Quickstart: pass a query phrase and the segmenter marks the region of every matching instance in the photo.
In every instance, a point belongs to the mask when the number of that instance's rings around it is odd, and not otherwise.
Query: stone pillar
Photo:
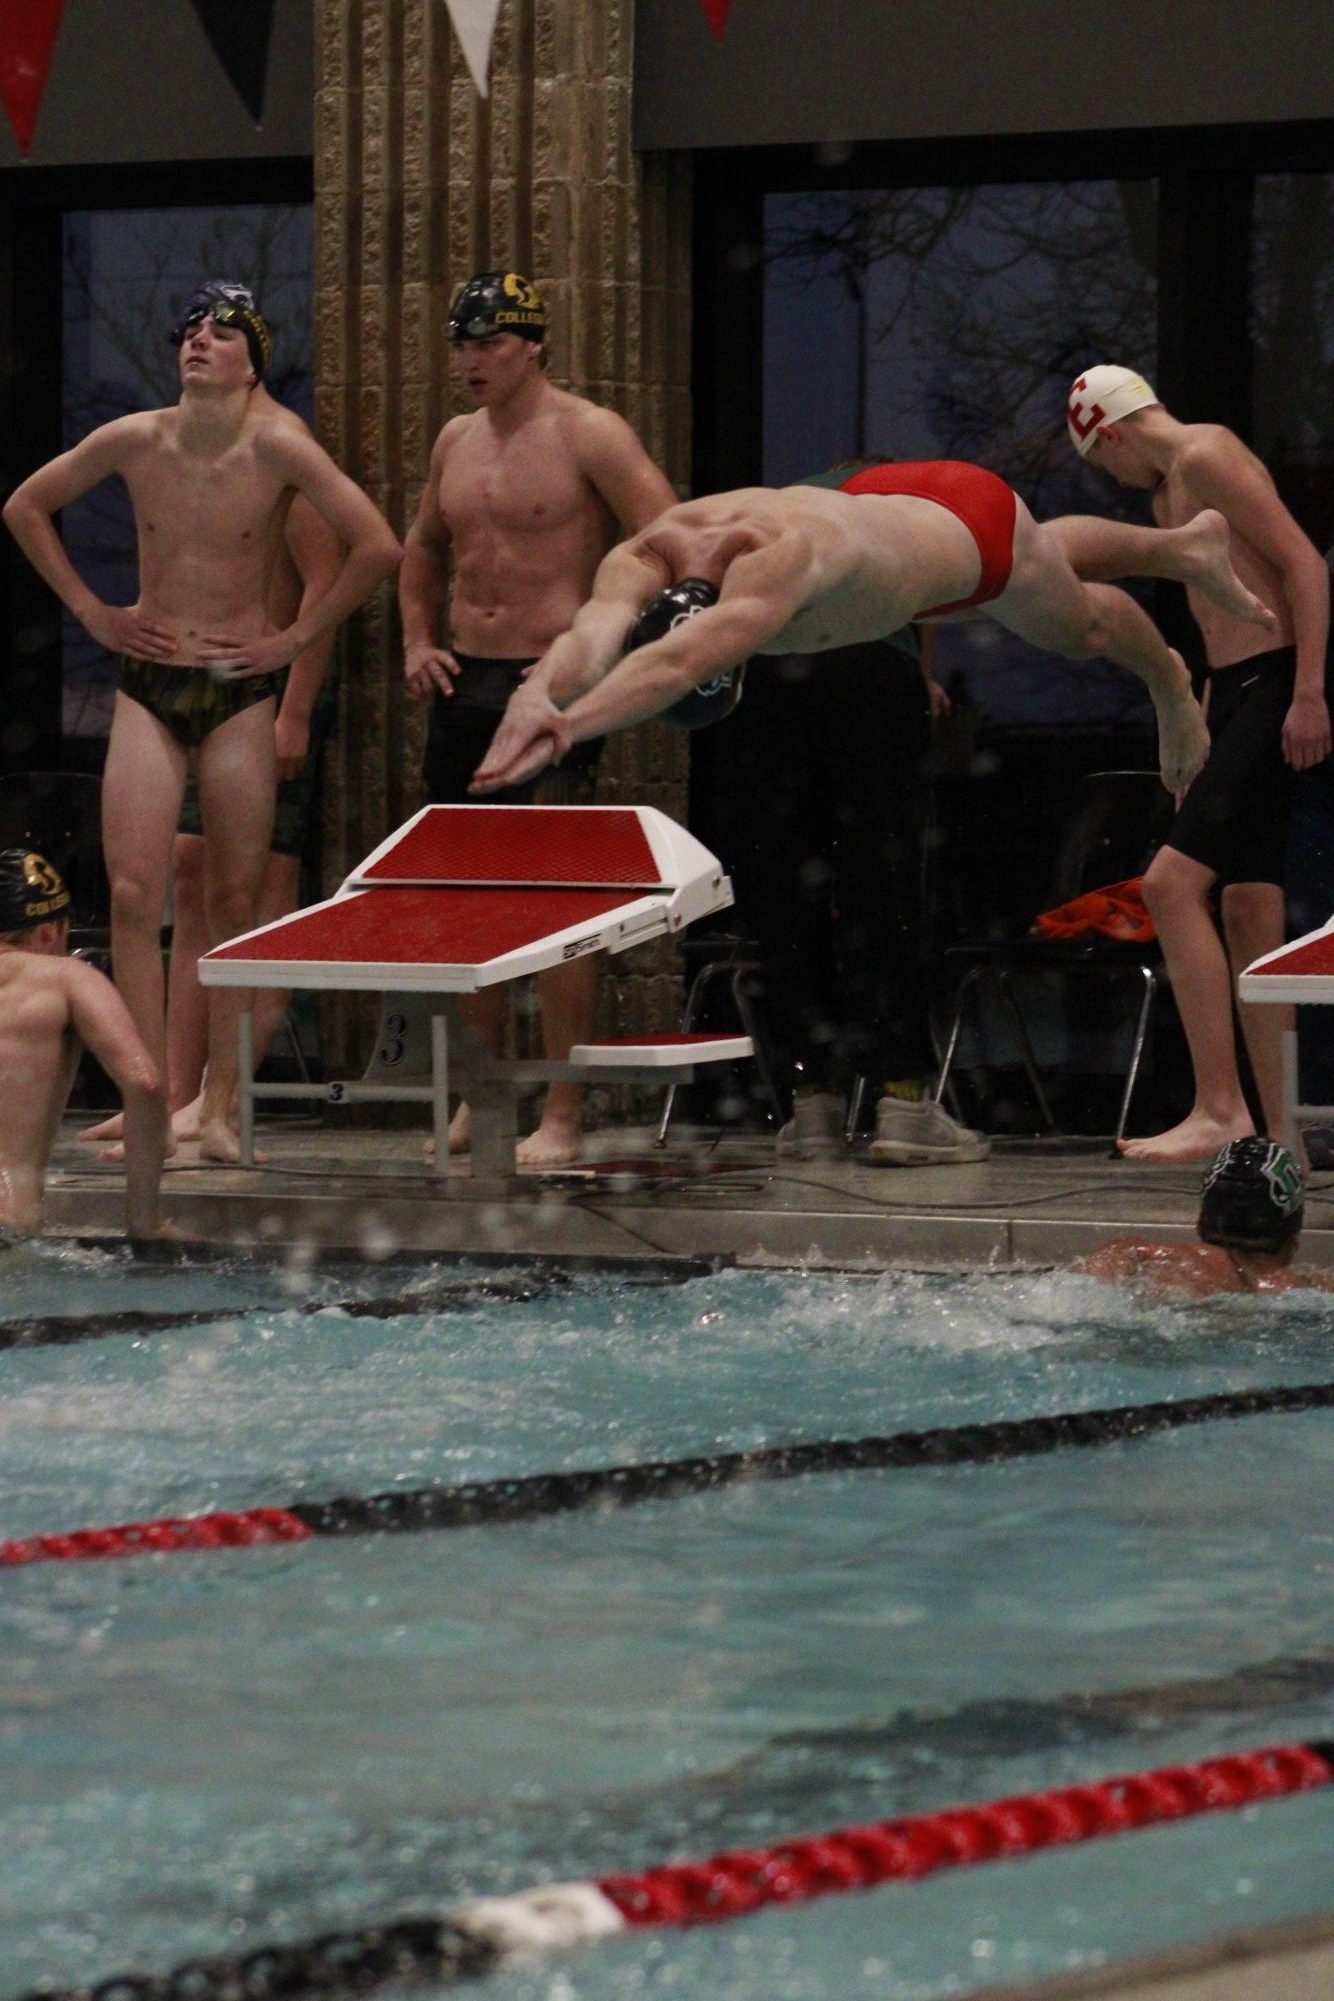
[[[552,379],[623,413],[683,493],[690,453],[689,362],[690,179],[688,158],[634,155],[630,145],[632,0],[501,0],[488,99],[476,93],[442,0],[316,0],[316,406],[320,440],[402,533],[413,513],[435,434],[455,409],[447,370],[446,314],[452,293],[473,269],[512,265],[533,277],[549,303]],[[418,779],[425,711],[405,700],[392,591],[382,592],[345,635],[341,728],[326,770],[325,853],[328,885],[420,802]],[[614,738],[604,759],[599,798],[653,804],[684,817],[685,745],[679,734],[652,726]],[[627,1032],[674,1021],[675,985],[666,953],[647,970],[609,984],[608,1019]],[[333,1037],[335,1061],[353,1058],[347,1026]]]

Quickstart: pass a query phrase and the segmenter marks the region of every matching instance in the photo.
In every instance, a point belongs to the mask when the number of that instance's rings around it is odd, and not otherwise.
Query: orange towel
[[[1120,942],[1144,944],[1154,940],[1155,931],[1142,898],[1142,877],[1136,877],[1089,891],[1054,909],[1039,914],[1035,921],[1036,931],[1044,937],[1074,942],[1088,941],[1101,937]]]

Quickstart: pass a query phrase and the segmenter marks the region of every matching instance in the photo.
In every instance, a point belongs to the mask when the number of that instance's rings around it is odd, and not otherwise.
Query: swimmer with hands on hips
[[[82,1045],[90,1049],[122,1092],[125,1109],[127,1184],[126,1232],[133,1239],[150,1239],[166,1234],[159,1214],[159,1181],[166,1135],[165,1094],[160,1075],[119,994],[101,972],[67,955],[69,894],[57,870],[37,853],[12,848],[0,854],[0,1093],[6,1110],[0,1128],[0,1242],[40,1232],[45,1176]]]
[[[392,532],[363,492],[339,470],[309,435],[252,402],[270,352],[269,332],[251,294],[242,286],[213,280],[194,296],[171,335],[179,349],[180,399],[176,405],[114,419],[32,474],[7,501],[3,518],[35,568],[97,641],[122,659],[103,784],[103,838],[112,891],[112,955],[115,980],[160,1075],[165,1072],[164,986],[159,936],[189,751],[196,748],[204,830],[210,844],[208,928],[215,943],[251,928],[269,844],[274,802],[274,674],[350,614],[395,567],[401,552]],[[139,597],[130,607],[107,606],[79,577],[54,526],[57,512],[104,479],[119,474],[130,492],[138,539]],[[290,501],[303,494],[336,532],[347,552],[329,589],[282,631],[269,621],[270,585]],[[231,1162],[240,1156],[229,1113],[237,1074],[237,1019],[249,999],[240,989],[218,988],[210,993],[209,1058],[200,1127],[200,1156]]]
[[[1078,516],[1039,525],[1006,483],[979,468],[946,461],[886,465],[858,473],[842,490],[749,488],[680,504],[605,557],[591,597],[515,694],[472,787],[483,794],[538,771],[585,737],[644,720],[754,654],[814,653],[864,642],[921,618],[986,615],[1025,640],[1070,658],[1108,657],[1141,677],[1156,704],[1163,783],[1174,790],[1196,775],[1207,751],[1206,731],[1183,664],[1132,598],[1101,580],[1116,574],[1184,578],[1241,617],[1270,625],[1272,616],[1237,578],[1228,559],[1226,523],[1208,511],[1170,532]],[[624,644],[637,617],[657,594],[686,578],[700,578],[718,592],[718,601],[623,660]]]

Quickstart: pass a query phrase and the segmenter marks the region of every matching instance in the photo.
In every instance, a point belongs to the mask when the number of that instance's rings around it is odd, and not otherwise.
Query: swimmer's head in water
[[[71,898],[59,871],[39,853],[16,847],[0,852],[0,935],[10,935],[28,930],[44,922],[60,920],[68,909]]]
[[[1071,440],[1081,457],[1087,456],[1101,430],[1113,425],[1134,411],[1159,404],[1159,400],[1151,386],[1135,372],[1117,365],[1101,364],[1087,370],[1073,383],[1067,402],[1067,423]]]
[[[547,327],[546,308],[539,292],[529,279],[514,271],[489,271],[473,275],[456,296],[449,312],[448,333],[451,342],[485,338],[496,333],[512,333],[537,344],[545,342]]]
[[[272,337],[252,291],[238,282],[212,279],[200,286],[187,301],[169,335],[170,343],[179,348],[193,329],[206,317],[212,317],[217,324],[237,327],[245,336],[252,368],[258,381],[262,377],[272,357]]]
[[[712,583],[700,578],[686,578],[661,590],[644,605],[629,632],[623,652],[628,653],[655,642],[702,611],[717,604],[720,592]],[[743,667],[736,666],[699,685],[665,711],[658,718],[673,727],[694,730],[720,720],[734,710],[742,694]]]
[[[1231,1142],[1220,1150],[1205,1171],[1197,1231],[1202,1240],[1230,1249],[1277,1253],[1297,1238],[1303,1219],[1303,1181],[1297,1162],[1289,1150],[1264,1136],[1251,1136]]]

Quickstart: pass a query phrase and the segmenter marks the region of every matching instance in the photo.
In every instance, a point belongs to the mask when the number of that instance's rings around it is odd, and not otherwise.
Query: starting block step
[[[568,1059],[574,1065],[647,1069],[670,1068],[699,1063],[739,1060],[751,1057],[755,1050],[749,1036],[701,1034],[664,1034],[633,1038],[615,1038],[571,1046]]]

